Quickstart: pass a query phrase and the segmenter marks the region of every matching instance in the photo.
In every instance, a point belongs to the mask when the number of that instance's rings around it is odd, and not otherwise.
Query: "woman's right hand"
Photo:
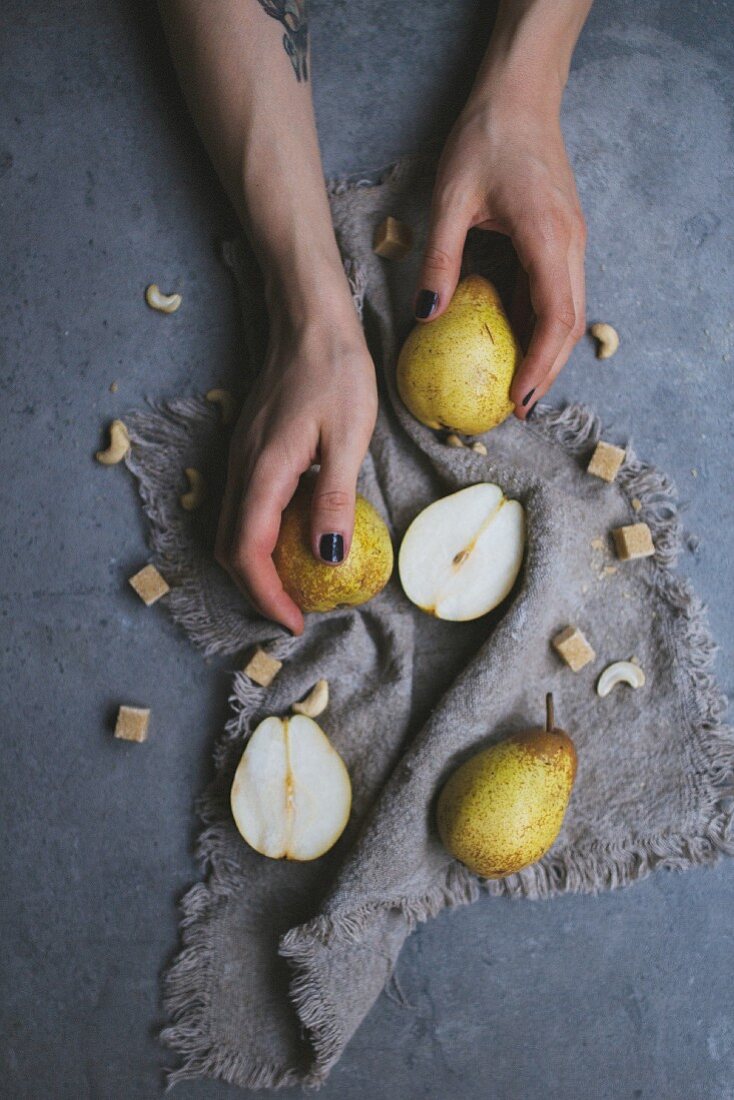
[[[296,324],[271,312],[271,338],[266,361],[236,425],[230,447],[227,483],[218,527],[215,557],[264,616],[275,620],[298,635],[304,628],[303,614],[283,588],[271,557],[280,530],[281,514],[295,492],[300,476],[316,462],[320,467],[313,498],[310,540],[315,557],[332,565],[347,557],[352,539],[357,476],[370,441],[377,414],[377,393],[374,367],[351,300],[345,296],[345,302],[328,317]]]

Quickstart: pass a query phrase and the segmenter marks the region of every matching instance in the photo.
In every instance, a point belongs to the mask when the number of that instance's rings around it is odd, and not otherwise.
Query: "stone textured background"
[[[15,1100],[143,1100],[158,1095],[167,1054],[155,1041],[160,1015],[158,974],[177,944],[176,898],[198,875],[190,852],[196,829],[191,803],[210,773],[210,745],[226,714],[228,668],[203,662],[159,609],[145,611],[125,580],[147,558],[143,526],[130,479],[91,461],[103,422],[144,400],[236,382],[240,347],[233,288],[215,247],[236,225],[181,102],[152,3],[5,0],[0,28],[0,198],[4,235],[0,304],[1,703],[0,1093]],[[637,450],[676,477],[687,523],[702,541],[681,563],[709,604],[712,626],[722,645],[719,673],[724,689],[732,688],[732,256],[732,4],[605,1],[593,12],[576,54],[565,106],[566,132],[589,225],[588,316],[616,323],[624,341],[615,359],[600,366],[586,341],[577,348],[552,397],[588,401],[606,417],[613,440],[634,439]],[[328,1100],[485,1100],[734,1099],[734,867],[676,875],[661,873],[625,893],[534,904],[486,900],[418,929],[400,959],[395,987],[380,999],[321,1094]],[[491,25],[491,8],[479,0],[312,0],[314,90],[327,175],[377,169],[401,153],[435,147],[455,116]],[[109,726],[122,700],[152,706],[151,739],[143,749],[114,742]],[[141,289],[151,280],[184,291],[185,307],[171,320],[146,310]],[[176,1089],[181,1100],[238,1094],[218,1082],[193,1082]]]

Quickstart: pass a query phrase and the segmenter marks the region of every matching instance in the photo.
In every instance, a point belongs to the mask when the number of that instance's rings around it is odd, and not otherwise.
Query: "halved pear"
[[[305,861],[317,858],[334,846],[346,826],[351,807],[351,784],[345,764],[319,725],[307,716],[297,715],[288,718],[268,717],[259,724],[252,735],[236,770],[231,790],[231,808],[238,831],[255,850],[269,858]]]
[[[469,621],[484,615],[501,603],[511,590],[522,565],[525,540],[524,510],[519,502],[505,497],[500,487],[491,483],[478,483],[444,497],[426,507],[410,524],[400,547],[398,563],[400,580],[407,597],[420,608],[438,618],[451,621]]]

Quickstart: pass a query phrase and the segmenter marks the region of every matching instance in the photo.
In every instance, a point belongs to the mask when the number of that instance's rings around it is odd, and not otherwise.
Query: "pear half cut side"
[[[231,791],[231,809],[237,829],[248,844],[261,854],[270,858],[306,861],[318,858],[331,848],[340,837],[347,823],[351,807],[351,784],[345,764],[319,725],[309,717],[298,715],[286,718],[270,717],[263,720],[252,734],[235,773]]]
[[[500,487],[491,483],[478,483],[442,498],[428,506],[413,520],[405,534],[399,551],[398,568],[402,586],[409,599],[427,613],[448,621],[469,621],[483,616],[501,603],[512,589],[523,562],[525,539],[525,520],[523,506],[517,501],[506,498]]]

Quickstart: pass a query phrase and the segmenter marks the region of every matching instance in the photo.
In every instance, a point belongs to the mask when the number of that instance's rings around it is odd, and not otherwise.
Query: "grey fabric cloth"
[[[191,397],[128,418],[134,447],[127,462],[139,481],[157,564],[173,586],[167,606],[192,639],[209,654],[241,654],[259,642],[286,663],[270,689],[261,688],[234,671],[231,720],[215,748],[216,778],[200,802],[204,828],[198,849],[207,877],[183,899],[183,948],[166,979],[166,1005],[172,1021],[162,1037],[182,1055],[171,1081],[207,1073],[250,1088],[321,1083],[389,978],[402,944],[416,922],[478,897],[482,883],[448,857],[435,836],[435,793],[456,764],[494,739],[542,720],[544,692],[553,690],[559,722],[576,741],[579,773],[562,834],[549,855],[521,873],[484,886],[494,895],[537,897],[623,886],[659,867],[684,868],[733,852],[728,780],[734,759],[733,735],[722,723],[724,701],[711,676],[713,649],[698,598],[672,570],[679,539],[673,488],[666,477],[636,458],[631,448],[615,484],[609,485],[583,472],[602,427],[594,414],[580,407],[542,409],[526,427],[513,418],[485,437],[489,456],[451,448],[411,418],[395,394],[393,375],[396,350],[411,324],[410,302],[428,206],[430,173],[420,162],[406,161],[377,185],[335,185],[331,189],[334,223],[381,380],[381,410],[359,487],[387,519],[396,545],[416,512],[441,495],[480,480],[497,482],[527,509],[527,544],[524,568],[513,595],[497,612],[471,624],[440,623],[409,605],[395,575],[383,593],[360,609],[308,616],[305,635],[297,640],[253,614],[211,557],[218,491],[222,487],[227,443],[213,406]],[[284,712],[322,676],[331,682],[331,702],[320,722],[348,765],[355,795],[349,829],[329,855],[311,864],[275,863],[259,856],[240,839],[228,809],[228,787],[249,733],[263,717]],[[253,367],[263,352],[264,329],[257,277],[242,246],[225,249],[240,286]],[[418,243],[413,258],[397,265],[371,253],[372,228],[389,212],[413,225]],[[620,564],[613,556],[610,529],[640,519],[650,524],[656,547],[655,558]],[[550,638],[570,622],[580,626],[597,651],[597,661],[574,675],[550,648]],[[647,674],[646,688],[596,697],[594,680],[609,661],[636,656]],[[211,488],[210,504],[192,516],[180,510],[181,470],[191,464],[203,469]],[[469,263],[502,283],[510,268],[505,244],[481,234]]]

